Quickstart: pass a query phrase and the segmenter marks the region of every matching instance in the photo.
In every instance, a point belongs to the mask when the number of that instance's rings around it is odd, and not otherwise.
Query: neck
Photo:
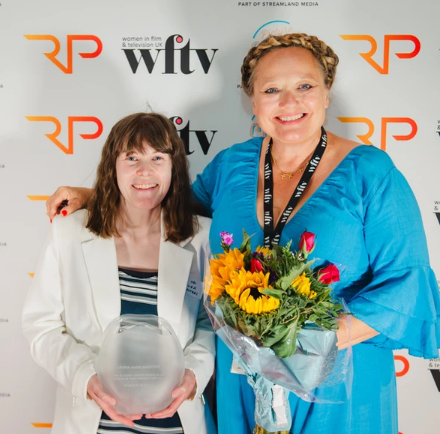
[[[125,204],[121,204],[118,220],[116,225],[119,233],[122,236],[126,235],[139,237],[140,236],[148,236],[154,234],[160,233],[161,227],[161,207],[159,206],[150,210],[141,210],[134,208],[129,209]]]
[[[321,136],[321,129],[319,132],[307,140],[299,143],[283,142],[273,139],[271,150],[279,165],[287,171],[289,171],[289,167],[294,168],[304,163],[307,158],[309,158],[319,143]]]

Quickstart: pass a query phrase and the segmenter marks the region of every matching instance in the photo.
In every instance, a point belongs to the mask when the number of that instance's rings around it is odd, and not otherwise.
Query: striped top
[[[119,279],[121,298],[121,315],[126,314],[144,314],[157,315],[157,296],[158,272],[140,272],[119,268]],[[102,413],[97,433],[98,434],[184,434],[180,419],[177,413],[172,417],[164,419],[147,419],[143,418],[135,422],[133,429],[112,420],[103,412]]]

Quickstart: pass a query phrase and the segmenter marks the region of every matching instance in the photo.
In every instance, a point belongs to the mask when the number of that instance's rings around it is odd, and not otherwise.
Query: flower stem
[[[285,431],[268,432],[263,428],[257,425],[256,425],[254,429],[253,434],[289,434],[289,430]]]

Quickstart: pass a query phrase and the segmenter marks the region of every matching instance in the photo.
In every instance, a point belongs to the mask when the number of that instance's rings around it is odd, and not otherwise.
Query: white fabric
[[[120,315],[120,296],[117,261],[114,240],[97,237],[84,227],[85,211],[81,211],[69,216],[55,218],[49,238],[43,250],[23,311],[23,330],[30,343],[31,354],[37,363],[46,369],[58,383],[55,415],[52,434],[96,434],[101,413],[100,407],[86,398],[88,380],[95,374],[94,363],[100,348],[104,330],[111,320]],[[178,412],[186,434],[205,434],[206,430],[203,404],[200,396],[213,373],[214,363],[214,338],[210,323],[202,304],[196,299],[186,293],[188,279],[202,281],[204,273],[203,267],[205,256],[209,254],[209,219],[199,218],[200,230],[194,237],[178,245],[162,240],[160,246],[158,280],[158,315],[170,322],[184,349],[186,367],[194,372],[197,379],[197,397],[192,401],[184,401]]]

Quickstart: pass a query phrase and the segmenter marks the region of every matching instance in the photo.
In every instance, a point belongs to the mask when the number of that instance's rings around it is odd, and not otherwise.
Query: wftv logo
[[[185,147],[186,154],[189,155],[195,151],[190,151],[190,143],[191,133],[195,133],[195,135],[204,154],[206,156],[212,143],[214,137],[218,130],[211,130],[211,137],[209,141],[207,134],[208,130],[190,130],[190,121],[188,121],[182,129],[183,119],[178,116],[176,116],[169,118],[173,123],[175,125],[180,137],[184,143]]]
[[[187,75],[193,73],[196,69],[191,69],[191,52],[195,52],[202,67],[205,74],[208,73],[218,49],[211,49],[212,53],[211,58],[208,57],[207,49],[194,49],[190,48],[190,42],[189,38],[186,45],[180,48],[175,48],[175,43],[182,44],[184,38],[180,35],[176,34],[168,37],[165,43],[165,48],[155,49],[157,53],[153,59],[152,49],[123,49],[133,73],[136,73],[142,59],[150,75],[152,73],[155,66],[160,58],[164,65],[164,70],[163,74],[177,74],[175,64],[175,52],[180,50],[180,72]],[[135,51],[139,51],[140,55],[139,59],[136,58]],[[160,52],[164,52],[163,56]]]
[[[72,74],[73,70],[73,41],[77,40],[86,41],[92,41],[96,43],[97,47],[94,52],[78,53],[82,58],[93,58],[97,57],[101,54],[103,46],[101,40],[97,36],[91,35],[67,35],[67,66],[64,66],[56,57],[60,51],[61,45],[59,40],[52,35],[24,35],[25,38],[29,40],[48,40],[53,42],[55,46],[53,51],[49,53],[44,53],[45,56],[66,74]]]
[[[407,141],[413,139],[417,133],[418,129],[416,122],[413,119],[404,117],[385,117],[381,119],[381,133],[380,148],[385,151],[386,150],[387,136],[387,128],[389,124],[398,123],[404,123],[411,126],[411,132],[406,135],[392,135],[393,138],[398,141]],[[365,144],[372,145],[371,141],[369,140],[374,133],[375,127],[373,123],[369,118],[363,117],[337,117],[342,122],[359,123],[363,123],[368,126],[368,130],[366,134],[358,135],[356,136]]]
[[[359,53],[372,67],[381,74],[389,74],[390,46],[390,42],[394,40],[401,41],[409,41],[414,44],[414,48],[412,52],[395,53],[396,56],[402,59],[407,59],[416,57],[420,51],[421,47],[421,44],[418,38],[412,35],[384,35],[383,62],[383,66],[381,66],[371,57],[377,52],[377,42],[371,35],[340,35],[343,40],[358,40],[370,42],[370,51]]]
[[[429,362],[429,369],[439,392],[440,392],[440,358],[436,358],[438,359],[430,359]]]
[[[68,116],[68,146],[63,145],[57,138],[61,132],[62,128],[60,121],[57,118],[49,116],[25,116],[29,121],[46,122],[52,122],[55,126],[55,131],[52,133],[45,134],[50,140],[66,154],[74,154],[74,124],[77,122],[91,122],[97,124],[97,129],[96,133],[90,134],[79,134],[84,139],[96,139],[102,134],[103,130],[102,122],[97,117],[79,116]]]
[[[434,213],[436,216],[439,223],[440,225],[440,211],[439,209],[440,205],[440,201],[434,201]]]

